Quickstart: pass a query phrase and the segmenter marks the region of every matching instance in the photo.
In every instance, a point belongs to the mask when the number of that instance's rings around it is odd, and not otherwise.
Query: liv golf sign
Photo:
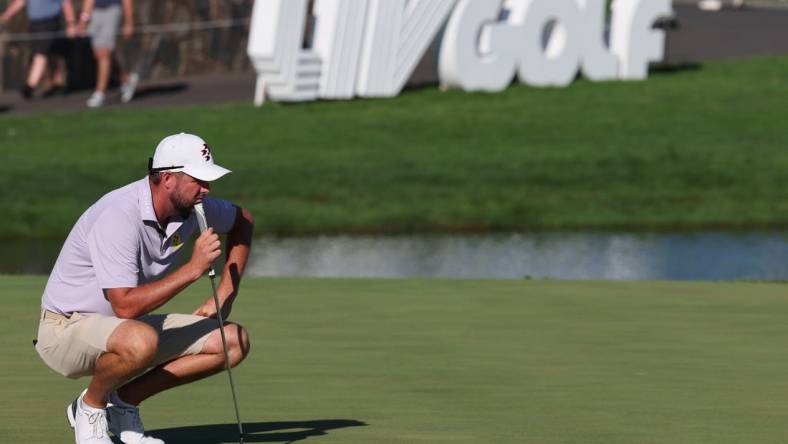
[[[653,28],[655,20],[671,14],[671,0],[613,0],[608,40],[606,36],[606,0],[313,0],[255,0],[247,51],[258,74],[255,101],[260,106],[266,97],[278,101],[308,101],[322,99],[346,100],[356,97],[393,97],[400,93],[422,57],[438,34],[443,31],[438,63],[441,85],[471,91],[498,92],[508,87],[515,78],[528,85],[561,87],[570,84],[580,72],[591,80],[638,80],[647,78],[649,62],[663,60],[665,32]],[[314,16],[313,34],[310,44],[305,44],[306,19]]]

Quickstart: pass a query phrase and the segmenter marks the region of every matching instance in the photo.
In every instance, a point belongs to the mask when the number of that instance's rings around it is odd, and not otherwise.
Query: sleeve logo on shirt
[[[206,162],[210,161],[211,159],[211,153],[209,148],[207,144],[204,144],[201,153]]]
[[[183,241],[179,233],[174,233],[172,237],[172,248],[177,250],[178,249],[183,245]]]

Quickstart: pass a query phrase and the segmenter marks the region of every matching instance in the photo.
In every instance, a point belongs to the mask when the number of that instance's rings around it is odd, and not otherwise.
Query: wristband
[[[86,12],[81,12],[80,15],[80,21],[84,22],[88,22],[90,19],[90,14]]]

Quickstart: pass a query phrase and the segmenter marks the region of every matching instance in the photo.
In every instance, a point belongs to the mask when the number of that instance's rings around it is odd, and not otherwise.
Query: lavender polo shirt
[[[111,305],[105,297],[101,289],[118,288],[134,288],[163,277],[176,260],[186,240],[199,231],[194,214],[184,220],[179,217],[172,218],[166,227],[161,227],[155,215],[149,181],[146,177],[140,180],[106,194],[83,213],[71,231],[62,248],[47,284],[42,299],[42,307],[50,311],[67,314],[74,312],[114,315]],[[203,202],[208,224],[218,233],[226,233],[233,227],[237,209],[229,202],[221,199],[206,197]]]

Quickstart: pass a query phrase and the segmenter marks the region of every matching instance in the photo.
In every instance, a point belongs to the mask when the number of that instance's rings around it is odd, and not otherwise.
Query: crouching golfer
[[[208,146],[200,137],[182,133],[167,137],[160,142],[149,165],[148,176],[107,194],[86,210],[76,223],[65,242],[44,291],[36,349],[46,364],[68,378],[92,377],[87,387],[66,409],[67,419],[74,428],[77,444],[112,444],[108,431],[127,444],[159,444],[163,441],[145,435],[138,409],[140,403],[159,392],[209,376],[224,369],[224,353],[212,294],[191,314],[151,314],[204,274],[222,251],[217,233],[227,233],[226,260],[218,290],[223,319],[228,316],[236,296],[249,252],[254,222],[249,212],[222,199],[207,197],[211,182],[230,172],[217,165]],[[246,331],[239,324],[225,323],[231,366],[239,364],[250,350]],[[197,234],[191,258],[168,275],[186,240]],[[202,201],[210,228],[200,235],[192,206]]]

